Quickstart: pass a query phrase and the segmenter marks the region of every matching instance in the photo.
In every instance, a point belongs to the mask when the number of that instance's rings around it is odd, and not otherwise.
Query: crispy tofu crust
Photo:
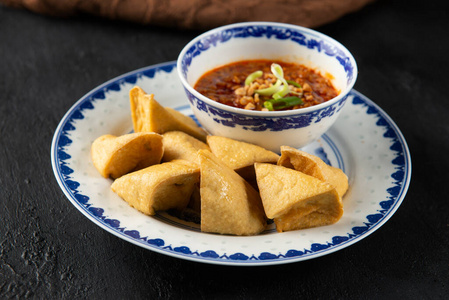
[[[133,124],[134,132],[153,132],[161,134],[171,131],[182,131],[204,142],[206,142],[207,133],[200,127],[196,123],[193,119],[171,108],[164,107],[155,100],[153,94],[147,94],[144,90],[137,86],[136,86],[131,89],[129,93],[131,113]]]
[[[198,153],[200,159],[201,179],[200,187],[201,201],[201,231],[223,234],[246,235],[254,235],[263,231],[266,226],[266,219],[261,202],[259,194],[241,177],[217,158],[209,150],[200,150]]]
[[[332,185],[298,171],[280,166],[263,163],[255,163],[256,178],[265,212],[268,218],[273,219],[276,225],[276,229],[280,232],[332,224],[338,221],[341,217],[343,213],[343,207],[341,199],[336,190]]]
[[[162,161],[170,161],[178,159],[182,159],[190,161],[199,164],[199,160],[197,154],[198,150],[205,149],[209,150],[209,146],[205,143],[183,132],[179,131],[171,131],[163,134],[163,141],[164,153]]]
[[[281,156],[278,162],[279,165],[297,170],[333,185],[336,189],[341,198],[342,198],[348,189],[349,184],[347,175],[340,169],[328,165],[318,157],[291,147],[285,146],[281,146]]]
[[[160,163],[163,154],[162,137],[160,134],[144,132],[142,133],[133,133],[120,136],[108,135],[104,135],[96,139],[93,143],[91,149],[91,157],[94,165],[101,175],[106,178],[110,177],[114,179],[126,174],[126,173]]]
[[[146,215],[153,215],[158,211],[163,211],[171,209],[181,210],[187,207],[196,184],[199,182],[199,169],[197,165],[187,161],[178,160],[151,166],[147,168],[131,173],[121,177],[113,182],[110,188],[130,205]]]

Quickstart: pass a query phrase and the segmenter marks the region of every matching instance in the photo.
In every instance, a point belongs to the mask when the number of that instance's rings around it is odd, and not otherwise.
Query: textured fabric
[[[111,19],[131,21],[144,24],[191,29],[206,29],[237,22],[250,21],[272,21],[290,23],[308,27],[316,27],[331,22],[348,13],[356,11],[374,0],[250,0],[243,1],[239,0],[194,0],[188,1],[180,0],[59,0],[0,0],[0,2],[7,6],[27,9],[34,12],[59,17],[68,17],[85,14],[104,17]]]

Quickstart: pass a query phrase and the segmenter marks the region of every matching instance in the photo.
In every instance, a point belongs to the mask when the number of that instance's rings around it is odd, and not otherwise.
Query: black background
[[[53,175],[50,159],[50,147],[53,134],[63,115],[84,94],[111,78],[148,65],[175,60],[182,47],[200,32],[178,30],[96,19],[87,17],[68,19],[49,18],[24,11],[0,7],[0,298],[91,298],[134,299],[145,298],[202,299],[219,298],[252,299],[260,298],[287,299],[303,297],[307,299],[376,298],[399,299],[443,299],[449,296],[449,198],[448,194],[449,110],[448,98],[449,74],[449,6],[446,1],[379,1],[318,29],[343,43],[355,56],[360,71],[355,88],[375,102],[392,117],[406,138],[412,156],[412,180],[405,200],[393,217],[381,228],[363,240],[338,252],[315,259],[291,264],[261,267],[235,267],[204,264],[181,260],[149,251],[115,237],[91,222],[72,206],[60,189]]]

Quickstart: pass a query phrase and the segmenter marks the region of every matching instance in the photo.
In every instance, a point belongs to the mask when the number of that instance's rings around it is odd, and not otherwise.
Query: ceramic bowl
[[[276,152],[280,152],[280,146],[285,145],[301,148],[318,138],[331,127],[337,118],[357,78],[357,66],[353,55],[339,42],[317,31],[294,25],[269,22],[245,22],[220,27],[206,32],[193,39],[182,50],[177,61],[177,72],[185,91],[194,114],[200,123],[210,134],[223,136],[259,145]],[[220,66],[242,60],[253,60],[256,59],[265,59],[299,63],[316,70],[323,74],[330,73],[334,87],[340,92],[338,96],[326,102],[310,107],[285,111],[252,111],[228,106],[209,99],[195,90],[193,86],[204,73]]]

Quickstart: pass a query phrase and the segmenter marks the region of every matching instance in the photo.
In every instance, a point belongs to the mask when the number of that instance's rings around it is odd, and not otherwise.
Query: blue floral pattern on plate
[[[156,219],[156,227],[163,223],[159,233],[150,235],[144,234],[145,227],[140,224],[131,227],[123,224],[128,222],[127,217],[116,216],[114,204],[121,200],[111,199],[112,209],[105,205],[109,200],[99,205],[92,178],[99,181],[109,181],[97,174],[79,167],[79,161],[91,159],[88,156],[91,140],[75,139],[78,132],[82,137],[90,135],[87,129],[93,122],[88,116],[95,112],[103,101],[113,99],[121,107],[121,102],[126,101],[127,89],[135,84],[151,87],[154,82],[158,84],[168,76],[171,80],[176,80],[175,62],[154,65],[128,73],[109,81],[95,89],[79,100],[64,116],[54,134],[51,151],[53,170],[60,187],[71,203],[96,224],[119,237],[138,245],[164,254],[195,261],[219,264],[244,265],[278,264],[314,258],[342,249],[364,238],[385,223],[394,213],[405,197],[411,177],[411,161],[407,145],[400,131],[388,115],[369,99],[356,91],[352,91],[342,115],[331,130],[322,136],[321,140],[306,149],[329,163],[341,168],[348,174],[352,188],[344,198],[345,214],[357,217],[358,221],[349,222],[345,220],[333,225],[307,231],[301,231],[278,234],[272,226],[259,237],[235,237],[211,235],[199,232],[199,228],[161,213],[154,217],[140,216],[152,222]],[[172,232],[180,232],[183,239],[195,233],[205,238],[201,244],[191,241],[173,241],[165,228],[174,228]],[[254,248],[247,246],[238,251],[234,244],[231,252],[220,249],[227,243],[244,243],[259,245]],[[186,96],[175,101],[172,106],[189,115]],[[280,250],[269,246],[273,241],[286,244]],[[364,194],[369,185],[373,186],[371,193],[379,198]],[[363,136],[369,131],[376,134],[376,138]],[[175,92],[183,88],[179,85],[169,87]],[[365,196],[372,203],[362,203]],[[355,122],[361,126],[358,130],[351,122]],[[76,146],[81,143],[85,145],[79,150]],[[365,147],[368,151],[360,151],[360,147]],[[364,121],[369,130],[363,128]],[[184,95],[182,89],[178,95]],[[129,114],[125,111],[117,114]],[[374,161],[380,165],[376,167]]]

